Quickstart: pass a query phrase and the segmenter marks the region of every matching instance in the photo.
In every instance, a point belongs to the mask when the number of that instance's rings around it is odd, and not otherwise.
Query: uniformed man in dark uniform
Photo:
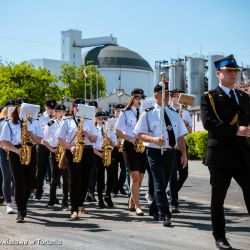
[[[41,199],[43,191],[43,186],[46,173],[47,169],[49,169],[49,157],[50,153],[47,147],[41,144],[38,144],[36,148],[37,152],[36,181],[36,187],[35,198],[39,200]],[[45,127],[51,119],[52,119],[55,112],[55,108],[57,104],[55,99],[48,99],[45,103],[44,108],[45,106],[45,111],[39,118],[39,123],[42,130],[44,130]]]
[[[232,54],[215,62],[216,72],[219,82],[219,86],[212,90],[204,94],[201,98],[201,116],[204,128],[208,131],[208,140],[207,151],[203,163],[209,168],[210,174],[210,182],[212,187],[211,204],[211,214],[213,233],[216,243],[217,249],[232,249],[225,236],[225,221],[223,204],[232,178],[234,178],[242,189],[246,206],[250,215],[250,148],[247,140],[250,136],[250,97],[245,93],[234,88],[237,78],[237,73],[239,68]]]

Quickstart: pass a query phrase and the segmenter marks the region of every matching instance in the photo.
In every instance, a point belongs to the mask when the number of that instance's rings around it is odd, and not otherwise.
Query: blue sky
[[[0,6],[1,13],[0,18],[0,58],[18,63],[22,61],[37,58],[43,58],[60,59],[60,35],[61,30],[76,29],[82,30],[83,36],[87,38],[112,34],[118,38],[119,45],[126,47],[137,52],[142,56],[154,67],[155,60],[168,60],[172,58],[196,55],[222,54],[227,55],[233,53],[239,64],[250,65],[250,34],[249,30],[250,20],[250,0],[210,0],[204,1],[198,0],[115,0],[19,0],[12,0],[8,1],[1,1]]]

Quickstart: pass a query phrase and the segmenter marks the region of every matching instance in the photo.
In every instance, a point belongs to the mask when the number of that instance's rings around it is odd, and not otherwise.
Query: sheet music
[[[82,104],[78,104],[77,106],[76,117],[80,117],[82,118],[84,117],[86,119],[90,119],[92,120],[95,116],[95,108],[94,106],[90,106]]]

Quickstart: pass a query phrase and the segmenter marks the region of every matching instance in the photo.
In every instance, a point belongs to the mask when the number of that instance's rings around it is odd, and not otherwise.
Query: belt
[[[84,146],[85,149],[90,148],[88,149],[93,148],[93,145],[84,145]]]
[[[151,149],[159,151],[163,150],[163,152],[171,152],[176,150],[176,148],[166,148],[160,149],[162,148],[156,148],[148,147],[148,149],[150,149],[151,151]]]

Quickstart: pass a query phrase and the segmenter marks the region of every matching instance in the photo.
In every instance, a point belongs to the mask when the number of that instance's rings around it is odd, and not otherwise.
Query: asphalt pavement
[[[15,222],[16,214],[10,215],[5,214],[6,206],[0,206],[0,249],[75,249],[106,250],[129,249],[133,250],[138,249],[148,250],[165,249],[173,250],[186,249],[195,250],[202,249],[206,250],[215,249],[214,240],[211,233],[211,226],[209,210],[210,196],[210,191],[209,176],[207,168],[202,165],[200,161],[189,161],[189,176],[180,193],[180,214],[174,214],[172,220],[174,225],[169,228],[163,227],[161,222],[154,222],[147,212],[147,202],[144,197],[147,190],[147,177],[146,175],[142,186],[140,199],[145,216],[136,216],[134,212],[129,212],[127,208],[128,197],[120,195],[112,200],[115,206],[111,209],[97,209],[97,203],[86,203],[88,214],[80,214],[80,219],[77,221],[70,220],[70,215],[69,211],[61,211],[59,204],[53,209],[47,209],[49,185],[45,184],[45,192],[43,197],[40,201],[30,200],[28,208],[28,215],[25,220],[25,223],[19,224]],[[232,181],[225,203],[225,207],[227,236],[231,245],[237,249],[246,250],[250,250],[250,222],[244,202],[241,190],[236,183]],[[58,189],[58,197],[61,198],[62,189]]]

